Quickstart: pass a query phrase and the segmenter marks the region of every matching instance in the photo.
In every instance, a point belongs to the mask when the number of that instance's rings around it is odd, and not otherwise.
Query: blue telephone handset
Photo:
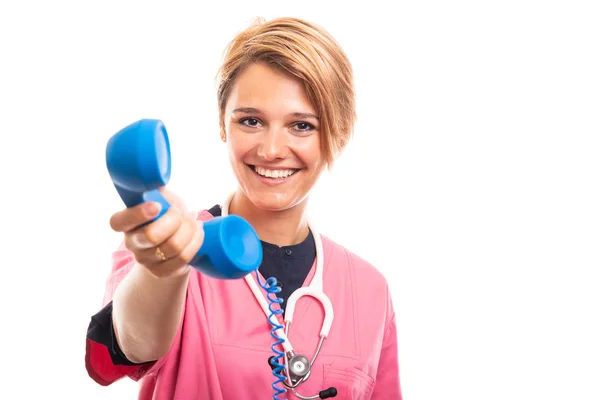
[[[106,150],[106,162],[109,174],[119,195],[128,208],[151,200],[160,203],[162,208],[159,214],[153,221],[161,217],[171,206],[157,189],[166,185],[170,179],[171,169],[170,145],[166,129],[161,120],[142,119],[125,127],[110,138]],[[224,217],[216,217],[204,223],[204,231],[205,235],[203,244],[189,264],[205,275],[221,279],[239,279],[251,272],[257,270],[262,260],[262,246],[257,234],[248,222],[236,215],[229,215]]]

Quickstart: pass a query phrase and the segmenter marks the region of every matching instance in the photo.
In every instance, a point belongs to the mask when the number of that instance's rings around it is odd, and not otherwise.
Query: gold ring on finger
[[[163,252],[160,248],[161,247],[156,247],[155,254],[158,260],[165,261],[167,258]]]

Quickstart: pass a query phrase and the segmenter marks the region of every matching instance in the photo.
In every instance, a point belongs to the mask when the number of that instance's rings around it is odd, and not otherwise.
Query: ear
[[[225,144],[227,140],[225,131],[222,128],[220,135],[221,139]]]

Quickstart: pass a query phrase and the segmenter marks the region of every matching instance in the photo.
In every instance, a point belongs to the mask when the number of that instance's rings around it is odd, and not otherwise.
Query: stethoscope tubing
[[[316,249],[316,263],[315,272],[310,284],[306,287],[302,287],[293,292],[289,298],[286,305],[284,321],[286,326],[285,329],[279,329],[274,333],[283,341],[282,346],[286,354],[294,353],[293,347],[288,338],[289,328],[292,322],[296,304],[301,297],[308,296],[312,297],[319,301],[323,307],[324,311],[324,318],[320,333],[320,343],[311,364],[315,362],[316,356],[320,350],[323,341],[329,334],[334,318],[334,312],[332,304],[329,298],[323,291],[323,270],[324,266],[323,247],[321,237],[312,224],[308,223],[314,237]],[[248,274],[244,278],[267,317],[271,314],[267,300],[260,289],[252,274]],[[229,208],[233,195],[232,193],[223,204],[221,215],[224,216],[228,215]]]

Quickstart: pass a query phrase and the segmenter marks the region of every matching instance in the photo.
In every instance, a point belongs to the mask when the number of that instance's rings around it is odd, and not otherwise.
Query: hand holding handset
[[[166,129],[161,120],[142,119],[124,128],[109,139],[106,150],[106,161],[109,174],[118,193],[127,207],[132,207],[142,203],[152,201],[160,203],[162,208],[155,220],[165,214],[171,206],[158,190],[161,186],[166,186],[170,179],[171,171],[170,145]],[[216,217],[203,224],[204,234],[203,244],[189,264],[200,272],[212,277],[222,279],[238,279],[257,269],[262,261],[262,246],[256,233],[248,222],[236,215],[229,215],[225,217]]]

